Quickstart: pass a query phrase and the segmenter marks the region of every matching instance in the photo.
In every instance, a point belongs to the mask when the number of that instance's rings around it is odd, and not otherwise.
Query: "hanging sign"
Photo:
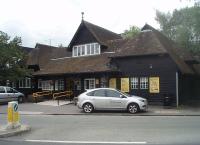
[[[150,77],[149,80],[149,92],[152,93],[159,93],[160,91],[160,82],[159,77]]]
[[[124,92],[129,92],[129,78],[121,78],[121,91]]]

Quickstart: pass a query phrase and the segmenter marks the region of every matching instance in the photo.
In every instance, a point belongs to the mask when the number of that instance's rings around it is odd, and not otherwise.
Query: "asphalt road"
[[[119,116],[79,115],[59,115],[55,116],[51,115],[24,115],[21,117],[23,123],[31,126],[32,130],[31,132],[8,138],[0,139],[0,145],[10,145],[17,144],[24,145],[22,144],[30,145],[35,144],[42,145],[73,144],[125,144],[123,145],[130,144],[200,144],[200,116]],[[0,124],[5,124],[6,116],[4,115],[0,115]]]

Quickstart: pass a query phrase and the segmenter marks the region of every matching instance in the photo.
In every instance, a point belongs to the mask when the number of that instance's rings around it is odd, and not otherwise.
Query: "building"
[[[41,44],[37,44],[34,50],[30,53],[28,61],[28,67],[34,70],[31,86],[29,86],[32,91],[45,90],[61,91],[68,90],[72,90],[76,96],[86,89],[90,89],[98,87],[111,87],[116,88],[124,92],[144,97],[148,99],[150,103],[161,104],[165,96],[170,96],[175,104],[181,103],[189,99],[194,99],[200,96],[199,88],[200,76],[200,64],[187,51],[182,48],[177,47],[177,45],[152,27],[147,24],[142,28],[142,32],[135,38],[131,39],[123,39],[120,35],[83,20],[82,21],[75,34],[67,48],[60,48]]]

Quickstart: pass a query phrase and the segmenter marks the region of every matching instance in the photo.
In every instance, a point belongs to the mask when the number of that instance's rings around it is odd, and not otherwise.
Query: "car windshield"
[[[126,97],[131,97],[131,95],[127,93],[123,92],[119,91],[121,90],[115,89],[123,95],[128,96]]]

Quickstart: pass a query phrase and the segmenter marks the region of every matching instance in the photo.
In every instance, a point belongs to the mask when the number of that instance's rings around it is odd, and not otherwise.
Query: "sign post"
[[[13,129],[19,127],[20,127],[19,118],[18,106],[18,102],[16,101],[11,101],[13,102],[9,102],[8,105],[8,110],[7,119],[8,125],[7,123],[7,128]]]

